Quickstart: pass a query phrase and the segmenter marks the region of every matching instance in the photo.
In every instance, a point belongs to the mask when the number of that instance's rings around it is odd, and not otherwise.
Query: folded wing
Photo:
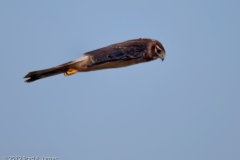
[[[86,67],[91,67],[97,65],[109,62],[120,61],[127,61],[137,59],[142,59],[147,49],[147,46],[144,44],[139,43],[132,41],[127,41],[129,42],[120,43],[116,44],[106,47],[86,53],[84,54],[90,56],[90,57],[93,62]]]

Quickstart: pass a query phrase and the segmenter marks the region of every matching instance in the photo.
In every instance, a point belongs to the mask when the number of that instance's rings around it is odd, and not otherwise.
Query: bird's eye
[[[157,49],[157,53],[159,53],[160,55],[161,51],[160,49],[159,49]]]

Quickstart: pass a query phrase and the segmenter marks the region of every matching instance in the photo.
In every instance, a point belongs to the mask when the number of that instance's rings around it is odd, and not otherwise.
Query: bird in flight
[[[29,78],[24,82],[32,82],[36,80],[52,76],[59,74],[64,73],[64,76],[69,76],[74,74],[78,72],[83,72],[92,71],[111,68],[115,68],[124,67],[144,62],[148,62],[159,58],[163,61],[165,57],[165,50],[163,46],[159,41],[151,39],[142,38],[138,39],[129,40],[124,42],[113,44],[112,45],[95,50],[86,53],[81,57],[73,61],[68,62],[54,67],[42,70],[34,71],[28,73],[24,78]]]

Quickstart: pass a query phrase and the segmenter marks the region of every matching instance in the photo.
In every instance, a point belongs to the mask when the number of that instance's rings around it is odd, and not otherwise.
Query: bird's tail
[[[70,61],[70,62],[65,63],[61,65],[54,67],[42,70],[34,71],[28,73],[24,78],[29,78],[24,82],[32,82],[36,80],[52,76],[59,74],[64,73],[68,75],[75,74],[72,72],[68,73],[68,69],[69,70],[71,65],[72,65],[74,61]]]

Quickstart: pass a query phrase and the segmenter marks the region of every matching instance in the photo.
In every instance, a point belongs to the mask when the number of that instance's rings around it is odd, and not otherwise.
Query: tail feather
[[[59,74],[64,73],[68,70],[71,64],[73,64],[73,61],[69,61],[71,62],[65,63],[63,64],[55,67],[42,70],[34,71],[28,73],[24,78],[30,78],[25,81],[26,82],[32,82],[36,80],[52,76]]]

